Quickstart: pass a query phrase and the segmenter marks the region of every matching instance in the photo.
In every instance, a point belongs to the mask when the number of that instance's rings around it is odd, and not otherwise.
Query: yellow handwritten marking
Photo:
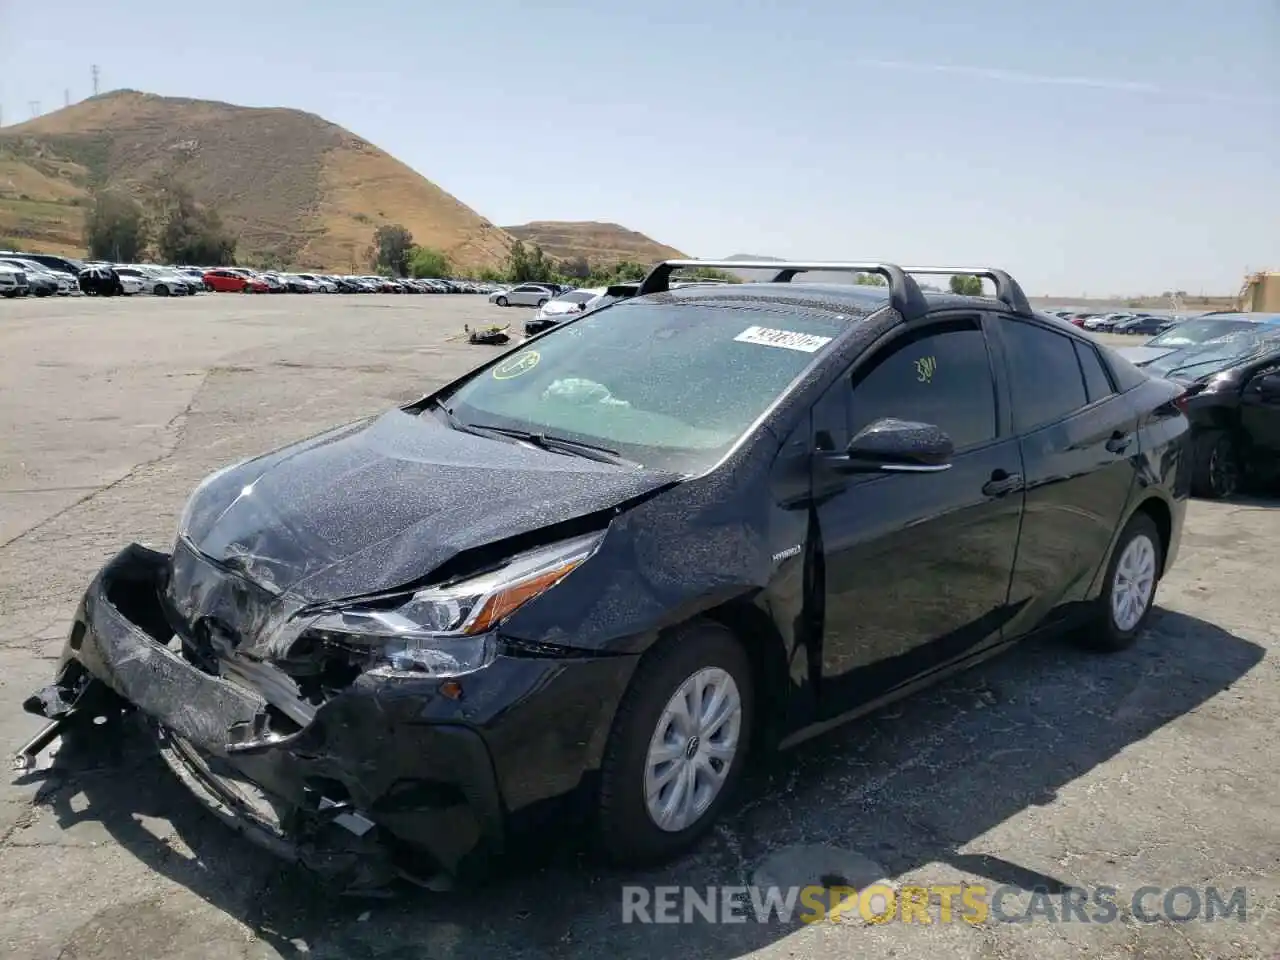
[[[538,365],[541,355],[536,351],[531,350],[522,353],[512,358],[503,361],[493,368],[493,378],[501,380],[511,379],[528,372]]]
[[[918,382],[931,382],[937,366],[936,360],[932,355],[915,360],[915,364]]]

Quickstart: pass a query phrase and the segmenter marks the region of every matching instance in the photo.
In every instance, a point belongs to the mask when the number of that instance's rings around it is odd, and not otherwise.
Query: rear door
[[[991,360],[978,314],[910,327],[833,385],[813,409],[812,491],[822,559],[821,709],[825,717],[837,716],[912,679],[974,653],[999,640],[1016,547],[1022,500],[1018,444],[997,401]],[[862,427],[886,416],[932,423],[947,431],[957,449],[950,468],[940,473],[888,473],[858,476],[836,475],[825,469],[821,453],[842,450]]]
[[[1026,489],[1022,528],[1008,602],[1019,612],[1008,628],[1009,636],[1024,632],[1053,614],[1066,613],[1071,602],[1083,600],[1106,555],[1136,479],[1138,458],[1138,413],[1117,391],[1095,347],[1089,342],[1033,321],[995,314],[988,319],[993,339],[999,341],[1015,428],[1019,434]]]

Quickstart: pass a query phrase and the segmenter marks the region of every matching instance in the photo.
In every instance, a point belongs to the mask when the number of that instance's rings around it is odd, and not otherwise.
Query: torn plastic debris
[[[507,331],[510,326],[491,326],[475,328],[465,325],[464,330],[468,336],[468,343],[482,345],[500,345],[509,342],[510,337]]]

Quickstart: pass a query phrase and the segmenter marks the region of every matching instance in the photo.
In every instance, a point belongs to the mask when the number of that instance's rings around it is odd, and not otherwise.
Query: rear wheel
[[[1220,499],[1231,496],[1238,490],[1240,483],[1240,458],[1238,446],[1231,434],[1223,430],[1206,430],[1195,438],[1193,452],[1192,491],[1195,496],[1210,499]]]
[[[753,715],[752,671],[743,647],[728,629],[709,621],[698,621],[681,627],[643,658],[616,714],[601,772],[598,839],[608,858],[623,864],[661,863],[687,851],[711,827],[741,775],[747,758]]]
[[[1119,537],[1108,567],[1094,622],[1080,632],[1077,637],[1082,646],[1106,652],[1118,651],[1129,647],[1141,632],[1150,614],[1163,563],[1162,540],[1154,520],[1145,512],[1137,512],[1130,520]]]
[[[546,298],[544,298],[537,301],[537,308],[540,309],[548,302]]]

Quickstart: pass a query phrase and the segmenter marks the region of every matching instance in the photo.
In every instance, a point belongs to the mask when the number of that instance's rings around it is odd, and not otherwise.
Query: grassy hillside
[[[443,250],[462,268],[499,267],[505,260],[512,238],[468,207],[378,147],[315,115],[288,109],[247,108],[221,103],[116,91],[0,131],[0,238],[56,251],[80,252],[84,213],[90,188],[99,183],[140,193],[156,174],[173,173],[191,188],[197,199],[216,208],[238,242],[240,259],[270,258],[301,268],[341,270],[366,267],[364,254],[376,226],[394,222],[407,226],[418,243]]]
[[[658,242],[640,233],[609,222],[534,221],[523,225],[503,227],[507,233],[525,242],[538,245],[547,255],[563,260],[572,260],[581,257],[593,265],[609,265],[627,261],[649,264],[660,260],[686,258],[685,254],[674,248]]]

